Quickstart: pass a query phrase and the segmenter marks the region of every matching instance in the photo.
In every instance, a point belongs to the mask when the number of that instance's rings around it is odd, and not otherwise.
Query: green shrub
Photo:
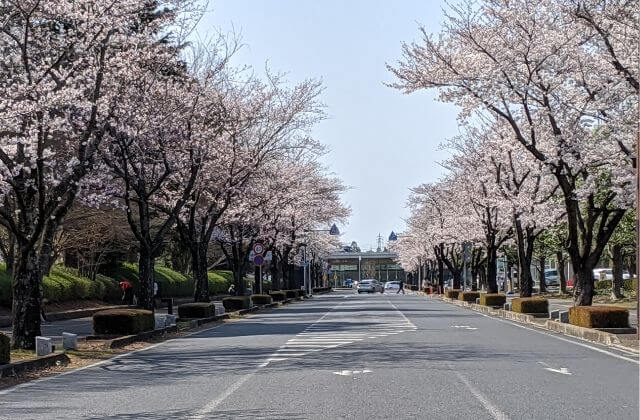
[[[98,312],[93,315],[93,326],[94,334],[98,335],[103,334],[121,334],[125,335],[134,334],[141,332],[153,330],[155,323],[154,315],[152,311],[137,309],[112,309]]]
[[[609,280],[596,280],[594,283],[594,289],[597,290],[611,290],[612,286],[612,282]]]
[[[520,313],[548,313],[548,300],[543,298],[535,297],[531,297],[529,298],[516,298],[512,300],[512,311]]]
[[[458,293],[458,299],[461,301],[475,303],[476,299],[480,297],[480,293],[476,291],[462,291]]]
[[[251,295],[251,300],[253,304],[258,305],[264,305],[272,303],[272,298],[270,295],[266,294],[253,294],[255,295]]]
[[[10,361],[10,338],[4,334],[0,333],[0,365],[9,363]]]
[[[231,271],[223,271],[214,271],[208,272],[209,291],[211,295],[217,295],[226,294],[230,286],[233,282],[233,275]]]
[[[297,290],[285,290],[287,300],[288,299],[293,299],[298,297],[299,295]]]
[[[481,293],[480,296],[480,305],[487,306],[498,306],[502,307],[506,302],[506,295],[502,294],[497,294]]]
[[[249,299],[245,297],[227,297],[222,299],[222,302],[226,311],[235,311],[248,308],[249,306]]]
[[[461,291],[458,289],[449,289],[445,291],[445,296],[448,298],[453,299],[457,299],[458,297],[458,295]]]
[[[0,264],[0,306],[11,307],[12,303],[11,279],[6,270],[5,264]]]
[[[625,328],[629,327],[629,312],[626,308],[610,306],[577,306],[569,308],[569,320],[570,324],[587,328]]]
[[[268,294],[272,297],[272,298],[274,302],[276,302],[283,301],[286,297],[286,293],[283,291],[273,291]]]
[[[211,302],[196,302],[194,303],[188,303],[179,305],[178,310],[178,314],[179,318],[207,318],[211,317],[215,315],[215,305]]]

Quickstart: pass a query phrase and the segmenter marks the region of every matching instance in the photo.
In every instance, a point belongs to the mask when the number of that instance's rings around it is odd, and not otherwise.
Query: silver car
[[[366,279],[358,282],[357,290],[359,294],[364,292],[369,293],[373,293],[377,292],[384,293],[384,288],[381,283],[374,279]]]

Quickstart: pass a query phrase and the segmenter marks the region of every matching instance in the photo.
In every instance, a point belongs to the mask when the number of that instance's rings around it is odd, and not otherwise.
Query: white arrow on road
[[[543,362],[537,362],[547,367],[543,368],[548,371],[565,375],[572,375],[572,373],[566,368],[562,367],[557,369],[555,368],[553,368],[549,365]]]
[[[372,371],[368,369],[363,369],[365,370],[345,370],[333,372],[334,374],[342,376],[351,376],[357,374],[364,373],[368,373],[372,372]]]

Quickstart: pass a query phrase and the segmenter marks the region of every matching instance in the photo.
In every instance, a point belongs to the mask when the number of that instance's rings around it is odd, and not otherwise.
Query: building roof
[[[326,258],[327,260],[334,259],[353,259],[357,260],[360,256],[363,259],[395,259],[399,256],[395,253],[389,252],[381,252],[369,251],[367,252],[334,252],[329,254]]]

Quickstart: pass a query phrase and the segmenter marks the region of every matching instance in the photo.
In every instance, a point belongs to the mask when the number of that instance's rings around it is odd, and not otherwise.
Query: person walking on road
[[[401,292],[403,293],[401,294],[405,294],[404,288],[404,284],[403,280],[400,280],[399,284],[399,288],[398,289],[397,294]]]

